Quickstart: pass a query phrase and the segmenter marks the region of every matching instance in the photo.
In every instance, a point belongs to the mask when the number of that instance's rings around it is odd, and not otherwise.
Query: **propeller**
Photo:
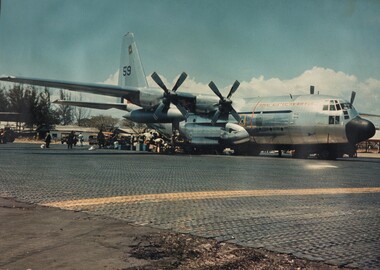
[[[350,103],[352,106],[355,99],[356,93],[355,91],[352,91],[351,96]]]
[[[211,89],[219,98],[220,99],[218,105],[219,105],[217,110],[212,118],[212,124],[215,125],[215,124],[221,115],[227,115],[230,113],[239,123],[240,121],[240,116],[232,106],[232,100],[230,99],[233,94],[235,93],[238,88],[240,84],[237,80],[236,80],[232,86],[229,93],[227,97],[223,97],[216,85],[215,85],[213,81],[209,82],[209,86]]]
[[[160,77],[155,71],[151,76],[152,78],[157,84],[160,88],[164,90],[164,95],[162,101],[157,108],[154,113],[153,117],[157,120],[162,112],[169,109],[170,103],[174,104],[185,118],[189,117],[188,116],[188,112],[185,107],[182,106],[178,101],[178,96],[176,92],[179,87],[180,87],[187,77],[187,74],[184,72],[181,74],[174,86],[172,90],[169,90],[163,82]]]

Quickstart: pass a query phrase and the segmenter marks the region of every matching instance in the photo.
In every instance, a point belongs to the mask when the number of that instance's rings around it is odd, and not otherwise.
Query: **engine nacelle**
[[[152,88],[148,88],[140,91],[139,97],[138,104],[145,109],[149,109],[157,105],[161,102],[163,95],[163,91],[158,89]]]
[[[147,111],[143,109],[134,110],[130,112],[129,112],[125,115],[123,117],[128,119],[134,122],[141,123],[171,123],[174,121],[181,121],[185,120],[184,116],[180,113],[178,109],[174,108],[170,108],[167,113],[162,113],[156,120],[154,117],[154,111]]]
[[[233,123],[227,123],[224,129],[221,130],[221,141],[227,144],[235,145],[245,143],[249,141],[250,141],[250,136],[246,129],[243,127],[237,124]]]
[[[211,96],[205,96],[199,95],[198,97],[197,95],[196,101],[195,112],[199,114],[207,114],[211,112],[213,112],[218,108],[219,100],[217,97]]]
[[[224,127],[218,126],[213,126],[209,119],[197,117],[193,117],[199,121],[193,122],[191,116],[185,124],[180,126],[180,131],[186,138],[188,142],[194,145],[220,145],[231,146],[247,142],[251,139],[247,131],[242,127],[236,124],[232,123],[226,123]]]

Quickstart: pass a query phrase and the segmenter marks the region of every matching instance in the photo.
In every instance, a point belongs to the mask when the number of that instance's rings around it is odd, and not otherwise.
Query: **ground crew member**
[[[49,148],[50,142],[51,144],[51,139],[52,139],[49,131],[48,131],[45,137],[45,140],[46,148]]]

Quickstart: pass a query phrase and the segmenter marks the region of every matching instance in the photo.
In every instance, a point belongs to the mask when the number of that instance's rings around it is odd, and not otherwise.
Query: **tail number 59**
[[[126,76],[130,76],[131,74],[131,66],[124,66],[123,69],[123,76],[125,77]]]

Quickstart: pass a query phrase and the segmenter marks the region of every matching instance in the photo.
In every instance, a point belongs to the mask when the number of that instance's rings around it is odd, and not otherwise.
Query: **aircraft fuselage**
[[[287,96],[249,99],[247,102],[251,103],[252,109],[246,112],[240,112],[242,119],[242,124],[251,136],[251,140],[259,144],[269,144],[274,145],[281,144],[285,145],[314,144],[348,143],[345,127],[348,122],[358,116],[357,111],[346,101],[330,96],[308,95],[288,97]]]
[[[179,131],[192,145],[205,146],[231,146],[221,141],[223,132],[228,132],[226,122],[232,124],[233,132],[242,135],[235,140],[243,140],[248,136],[248,143],[236,145],[236,151],[244,153],[257,154],[262,150],[272,149],[277,150],[294,150],[303,157],[314,152],[326,158],[336,158],[345,154],[352,155],[355,151],[355,144],[374,135],[375,129],[372,123],[367,120],[361,118],[350,102],[333,96],[317,95],[288,96],[250,98],[242,100],[236,100],[236,106],[240,105],[237,111],[241,118],[240,124],[236,122],[231,116],[227,119],[221,119],[213,126],[210,122],[210,118],[205,116],[193,115],[179,124]],[[171,134],[171,125],[159,124],[154,126],[164,133]],[[238,125],[243,128],[246,133],[239,131]]]

